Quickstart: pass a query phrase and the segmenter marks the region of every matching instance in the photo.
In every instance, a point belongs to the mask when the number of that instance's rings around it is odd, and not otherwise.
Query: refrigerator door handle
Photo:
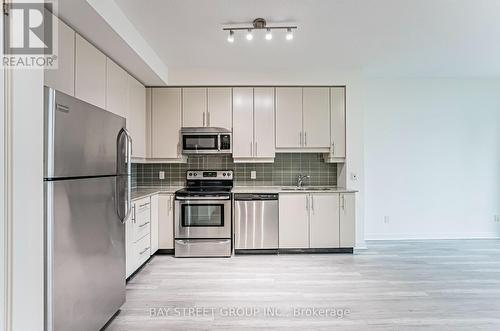
[[[128,132],[125,128],[122,128],[119,133],[117,139],[117,166],[116,195],[116,208],[117,214],[121,222],[125,223],[131,213],[131,183],[130,174],[131,162],[132,140]],[[125,175],[125,185],[123,188],[120,184],[122,175]],[[123,137],[126,139],[125,146],[122,145]],[[125,168],[126,174],[122,173]],[[122,155],[123,151],[126,154]],[[122,164],[123,161],[126,164]]]

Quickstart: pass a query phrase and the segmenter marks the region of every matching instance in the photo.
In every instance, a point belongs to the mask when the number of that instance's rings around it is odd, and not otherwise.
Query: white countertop
[[[308,190],[307,187],[304,189],[293,189],[292,190],[293,186],[234,186],[232,192],[233,193],[353,193],[357,192],[356,190],[348,189],[342,187],[332,186],[319,186],[326,189],[318,190],[312,189]]]
[[[231,193],[354,193],[358,191],[334,186],[320,186],[325,188],[324,190],[304,189],[298,190],[286,189],[289,188],[294,188],[291,186],[234,186]],[[132,190],[132,200],[135,200],[157,194],[171,194],[178,190],[183,188],[183,186],[154,186],[150,187],[138,187]]]
[[[132,190],[132,194],[131,199],[134,200],[140,199],[146,197],[157,194],[171,194],[178,190],[183,188],[183,186],[149,186],[147,187],[138,187]]]

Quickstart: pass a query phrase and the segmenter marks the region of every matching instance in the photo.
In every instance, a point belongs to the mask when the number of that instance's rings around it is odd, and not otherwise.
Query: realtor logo
[[[58,65],[57,56],[57,40],[57,27],[54,26],[52,13],[53,5],[52,1],[34,0],[31,2],[23,2],[23,0],[17,0],[16,2],[4,3],[4,45],[2,63],[4,67],[16,68],[49,69],[57,69]]]
[[[45,9],[45,3],[13,3],[9,4],[8,13],[8,19],[10,24],[6,25],[4,49],[4,55],[50,55],[53,51],[52,28],[52,15],[44,15]],[[49,11],[52,4],[47,4]]]

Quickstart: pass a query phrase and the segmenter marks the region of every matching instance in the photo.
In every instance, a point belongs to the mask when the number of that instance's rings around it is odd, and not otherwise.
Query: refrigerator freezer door
[[[117,141],[120,130],[126,126],[125,119],[102,109],[45,86],[44,94],[45,102],[44,114],[45,120],[44,131],[44,178],[63,178],[87,176],[115,175],[117,171]]]
[[[46,330],[99,330],[115,313],[125,301],[125,227],[120,221],[116,212],[115,199],[116,177],[105,177],[49,181],[45,181],[46,229],[46,262],[47,323]]]

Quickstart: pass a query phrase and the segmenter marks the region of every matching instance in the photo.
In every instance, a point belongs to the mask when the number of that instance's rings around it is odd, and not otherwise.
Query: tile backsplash
[[[282,186],[296,185],[296,179],[299,174],[309,175],[310,179],[304,180],[304,185],[336,185],[337,179],[337,167],[335,163],[324,163],[321,154],[301,153],[291,153],[283,154],[276,154],[275,163],[233,163],[231,156],[211,155],[189,156],[187,164],[171,164],[133,163],[132,168],[132,186],[183,186],[185,182],[186,171],[189,169],[194,170],[223,170],[230,169],[234,170],[234,179],[235,185],[261,186],[269,186],[273,185]],[[165,171],[165,179],[159,179],[159,171]],[[251,171],[256,171],[256,179],[250,179]]]

